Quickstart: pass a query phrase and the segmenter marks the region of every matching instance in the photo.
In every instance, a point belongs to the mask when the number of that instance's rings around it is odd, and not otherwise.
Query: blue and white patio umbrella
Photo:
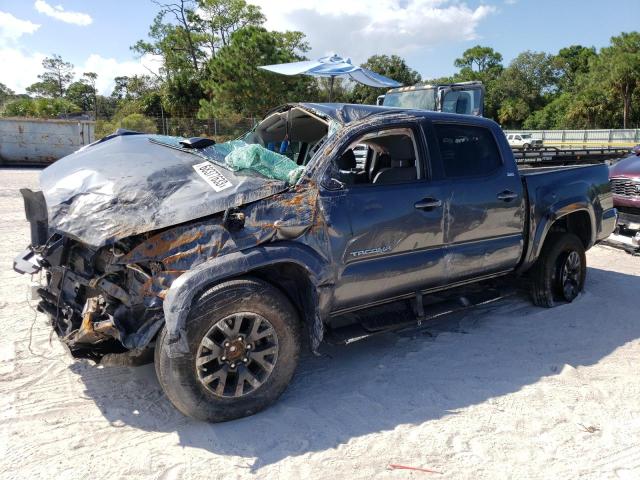
[[[353,65],[350,58],[344,58],[334,54],[330,56],[326,56],[316,60],[261,66],[258,68],[285,75],[297,75],[302,74],[330,78],[330,101],[333,97],[333,91],[334,81],[336,77],[347,77],[355,81],[369,86],[383,88],[392,88],[402,86],[402,84],[396,81],[371,71],[362,67]]]

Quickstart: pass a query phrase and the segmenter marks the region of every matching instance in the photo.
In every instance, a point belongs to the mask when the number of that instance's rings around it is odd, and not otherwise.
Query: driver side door
[[[368,144],[377,149],[387,148],[391,166],[374,173],[366,183],[345,184],[340,192],[346,212],[342,212],[349,223],[350,230],[334,248],[334,258],[339,270],[334,292],[333,313],[340,313],[412,295],[421,290],[446,283],[443,273],[444,239],[443,224],[444,187],[429,182],[428,156],[422,131],[419,124],[404,124],[390,125],[367,132],[352,139],[350,145]],[[335,192],[322,192],[325,203]],[[410,155],[409,150],[413,151],[413,159],[399,158]],[[393,170],[413,168],[416,172]]]

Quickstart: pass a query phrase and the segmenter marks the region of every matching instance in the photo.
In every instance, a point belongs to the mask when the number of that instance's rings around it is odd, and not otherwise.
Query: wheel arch
[[[332,290],[326,262],[315,252],[308,247],[295,242],[281,242],[277,244],[257,247],[247,251],[237,252],[212,259],[186,272],[175,280],[168,291],[163,306],[166,325],[169,336],[169,356],[177,357],[188,353],[188,346],[184,335],[186,320],[194,301],[209,288],[222,281],[246,275],[257,277],[279,289],[294,305],[308,331],[312,350],[316,351],[323,337],[323,320],[327,313]]]
[[[550,232],[557,231],[565,231],[578,236],[587,250],[595,244],[597,230],[595,213],[592,205],[586,199],[574,200],[551,206],[543,216],[535,223],[530,231],[531,239],[531,246],[525,261],[517,270],[522,273],[530,268],[538,258]]]

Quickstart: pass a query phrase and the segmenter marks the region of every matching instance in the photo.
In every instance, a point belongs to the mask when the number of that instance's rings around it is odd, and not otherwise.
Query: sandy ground
[[[179,414],[163,396],[151,365],[139,368],[100,368],[73,362],[47,328],[45,316],[35,314],[26,299],[29,279],[11,272],[11,260],[29,241],[17,188],[36,185],[37,170],[0,170],[0,453],[0,478],[112,479],[357,478],[390,479],[425,478],[469,479],[536,478],[640,479],[640,322],[638,317],[640,259],[608,247],[597,247],[588,252],[589,269],[586,290],[574,303],[549,310],[534,308],[523,295],[452,317],[447,328],[434,337],[422,332],[379,336],[347,347],[325,348],[327,358],[304,357],[291,387],[273,408],[250,418],[214,426],[194,421]],[[390,464],[418,467],[435,471],[391,470]]]

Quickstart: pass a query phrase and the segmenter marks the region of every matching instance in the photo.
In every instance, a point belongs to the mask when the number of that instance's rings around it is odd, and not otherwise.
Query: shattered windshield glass
[[[149,138],[152,142],[176,148],[199,156],[240,174],[244,173],[255,172],[267,178],[285,181],[291,184],[296,183],[304,171],[304,167],[298,165],[286,156],[254,143],[249,143],[243,140],[234,140],[213,145],[200,149],[191,149],[185,148],[180,144],[181,138],[166,136],[156,136]]]

